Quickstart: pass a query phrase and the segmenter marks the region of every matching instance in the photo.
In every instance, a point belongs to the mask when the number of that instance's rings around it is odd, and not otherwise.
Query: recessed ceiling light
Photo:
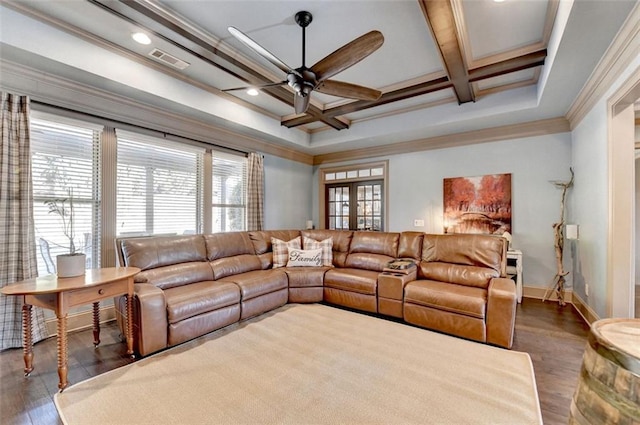
[[[497,3],[501,3],[505,1],[506,0],[492,0]]]
[[[132,34],[132,38],[137,42],[144,45],[148,45],[151,44],[151,40],[146,34],[139,32],[137,32]]]
[[[260,93],[259,92],[256,88],[249,88],[246,93],[251,96],[256,96]]]

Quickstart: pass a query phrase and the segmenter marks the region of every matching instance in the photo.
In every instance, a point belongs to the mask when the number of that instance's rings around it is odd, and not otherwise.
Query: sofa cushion
[[[272,258],[273,268],[285,267],[289,259],[289,254],[290,250],[295,249],[301,249],[301,240],[300,236],[297,237],[285,242],[285,241],[272,237],[271,241],[273,256]]]
[[[324,286],[336,289],[370,295],[376,295],[377,291],[377,280],[379,273],[375,271],[347,268],[335,268],[325,272],[324,282]]]
[[[244,254],[223,258],[219,258],[210,262],[210,265],[213,271],[215,281],[216,280],[221,279],[225,277],[247,272],[257,270],[262,270],[262,264],[258,256],[251,254]]]
[[[306,237],[303,237],[303,248],[306,250],[310,250],[321,249],[322,264],[320,265],[327,267],[333,267],[333,241],[332,237],[330,237],[321,241]]]
[[[187,235],[185,236],[155,237],[149,237],[125,239],[121,240],[121,249],[123,256],[124,264],[127,266],[137,267],[143,270],[180,263],[202,261],[206,261],[206,249],[204,239],[202,235]]]
[[[429,280],[419,280],[408,283],[405,287],[404,298],[404,302],[464,315],[481,319],[485,318],[487,299],[487,291],[483,289],[479,288]]]
[[[281,269],[260,270],[237,274],[223,278],[221,281],[226,282],[232,282],[237,285],[240,289],[242,301],[244,301],[263,295],[283,289],[287,289],[288,285],[287,274]]]
[[[287,263],[287,267],[317,267],[322,266],[322,249],[313,249],[309,250],[295,249],[289,249],[289,258]]]
[[[368,253],[349,253],[345,262],[345,267],[359,269],[370,270],[380,272],[385,268],[390,261],[394,260],[394,257],[380,254]]]
[[[185,319],[225,307],[235,304],[239,304],[240,300],[240,291],[238,287],[232,283],[209,281],[205,281],[187,285],[171,288],[164,291],[167,307],[167,314],[169,323],[173,324]]]
[[[422,257],[422,261],[433,262],[440,262],[473,266],[492,268],[502,275],[506,272],[506,246],[505,239],[501,237],[489,235],[469,234],[455,234],[451,235],[425,235],[423,239]]]
[[[272,252],[272,247],[271,238],[275,238],[284,241],[289,241],[297,237],[301,236],[299,230],[272,230],[268,231],[249,231],[248,233],[257,255],[261,255]]]
[[[367,253],[384,255],[393,258],[397,257],[399,238],[399,233],[377,232],[373,232],[355,231],[349,249],[349,254],[356,253]]]
[[[422,261],[419,265],[419,272],[418,277],[422,279],[432,280],[482,288],[484,289],[488,288],[491,279],[499,277],[499,272],[493,269],[484,267],[470,266],[438,262],[426,262]]]
[[[166,289],[196,282],[215,280],[214,279],[213,271],[207,262],[189,262],[159,267],[152,269],[145,270],[137,274],[134,278],[135,283],[150,283],[161,289]]]
[[[255,255],[255,250],[252,242],[249,236],[248,232],[228,232],[224,233],[219,233],[204,235],[206,245],[208,261],[212,261],[221,258],[229,257],[246,254]]]
[[[398,251],[397,258],[410,258],[416,260],[420,260],[421,256],[424,233],[418,232],[407,231],[400,234]]]

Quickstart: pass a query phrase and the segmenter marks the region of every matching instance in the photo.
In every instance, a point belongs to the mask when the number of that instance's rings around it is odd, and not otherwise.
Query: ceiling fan
[[[258,88],[270,87],[287,84],[295,91],[294,100],[295,113],[299,114],[304,113],[309,105],[311,92],[314,90],[331,95],[362,100],[377,100],[382,95],[379,90],[358,85],[329,79],[336,74],[352,66],[368,56],[379,48],[384,43],[384,38],[381,32],[373,30],[357,38],[325,57],[309,68],[305,64],[305,28],[312,22],[312,14],[306,11],[301,11],[295,14],[295,21],[302,29],[302,66],[295,69],[287,65],[271,53],[238,29],[232,26],[227,29],[237,39],[274,65],[287,74],[286,80],[280,82],[248,87],[240,87],[223,90],[228,91],[247,89],[251,87]]]

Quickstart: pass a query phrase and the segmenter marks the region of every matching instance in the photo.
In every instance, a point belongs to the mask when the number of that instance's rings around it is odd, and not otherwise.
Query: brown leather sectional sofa
[[[135,277],[134,316],[134,337],[136,351],[143,356],[200,336],[238,321],[253,317],[286,304],[323,302],[363,311],[396,317],[415,325],[474,340],[508,348],[512,346],[516,306],[516,294],[514,282],[505,278],[506,248],[503,238],[485,235],[433,235],[414,232],[391,233],[321,230],[278,230],[161,237],[117,239],[118,264],[139,267],[142,271]],[[288,241],[299,236],[321,241],[332,237],[332,267],[273,267],[271,237]],[[382,272],[388,262],[399,258],[412,260],[418,265],[412,273],[401,274]],[[115,300],[119,317],[125,310],[124,298]]]

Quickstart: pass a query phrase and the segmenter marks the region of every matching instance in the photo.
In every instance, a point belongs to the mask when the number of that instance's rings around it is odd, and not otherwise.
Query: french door
[[[383,231],[383,213],[384,209],[383,200],[383,180],[372,180],[348,183],[338,183],[325,185],[325,228],[330,229]]]

